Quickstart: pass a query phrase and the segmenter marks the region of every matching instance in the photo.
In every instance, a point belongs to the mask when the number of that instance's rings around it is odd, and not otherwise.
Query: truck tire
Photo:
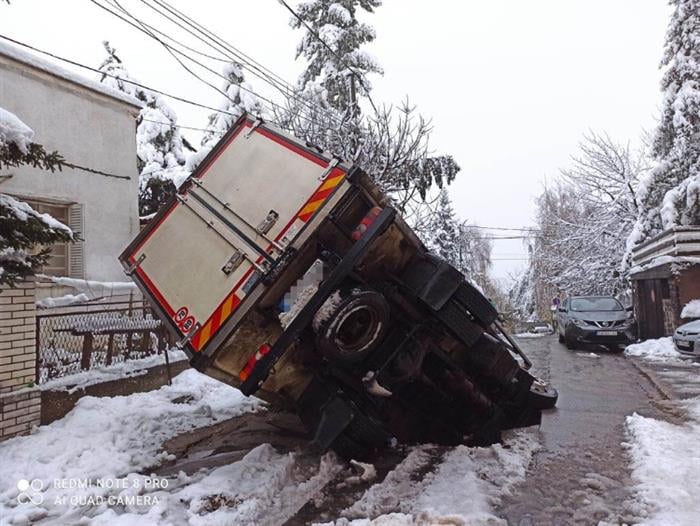
[[[362,289],[354,289],[338,301],[324,305],[314,321],[313,326],[317,334],[316,341],[316,348],[329,360],[345,363],[354,363],[362,360],[382,341],[389,327],[390,308],[388,302],[381,293],[372,290]]]
[[[488,299],[472,285],[465,281],[458,288],[454,294],[453,298],[465,307],[482,326],[487,327],[491,325],[498,317],[498,312]]]

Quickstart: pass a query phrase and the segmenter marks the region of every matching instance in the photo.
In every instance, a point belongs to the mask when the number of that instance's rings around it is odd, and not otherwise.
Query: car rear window
[[[571,310],[576,311],[619,311],[624,310],[622,306],[615,298],[576,298],[571,300]]]

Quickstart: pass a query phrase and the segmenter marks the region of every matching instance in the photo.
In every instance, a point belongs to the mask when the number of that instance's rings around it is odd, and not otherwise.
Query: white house
[[[62,172],[51,173],[28,167],[22,167],[0,174],[0,192],[16,196],[42,212],[47,212],[76,231],[81,241],[53,247],[51,259],[43,270],[45,274],[100,281],[124,281],[125,277],[117,260],[118,255],[138,231],[138,174],[136,163],[135,121],[140,108],[137,100],[94,81],[65,70],[17,47],[0,42],[0,105],[16,115],[35,131],[35,140],[49,151],[57,150],[68,162],[81,168],[64,168]],[[49,295],[49,291],[40,292],[40,296]]]

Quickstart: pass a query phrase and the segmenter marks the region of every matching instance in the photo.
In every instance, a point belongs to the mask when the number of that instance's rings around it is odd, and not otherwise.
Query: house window
[[[76,204],[68,204],[28,199],[22,199],[39,213],[47,213],[73,230],[76,240],[72,243],[57,243],[51,246],[51,252],[46,262],[42,267],[41,272],[48,275],[57,276],[68,276],[76,278],[83,278],[83,250],[82,243],[83,220],[82,205]]]

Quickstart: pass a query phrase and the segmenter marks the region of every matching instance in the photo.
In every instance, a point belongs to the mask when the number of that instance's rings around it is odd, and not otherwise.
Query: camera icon
[[[31,503],[35,505],[39,505],[43,503],[44,496],[42,492],[44,485],[43,481],[39,479],[34,479],[30,480],[22,479],[17,482],[17,487],[20,492],[17,497],[18,504],[26,504]]]

